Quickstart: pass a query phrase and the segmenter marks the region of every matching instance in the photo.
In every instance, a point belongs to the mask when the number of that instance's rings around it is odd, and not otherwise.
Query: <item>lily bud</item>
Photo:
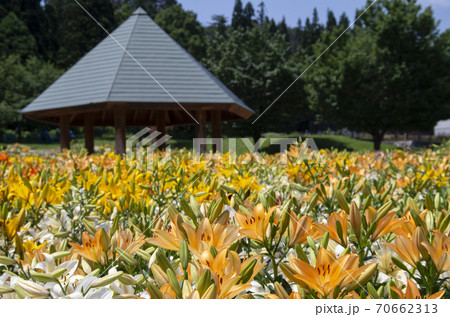
[[[16,285],[15,287],[16,293],[18,293],[19,297],[26,295],[23,297],[27,297],[39,299],[44,299],[48,297],[50,293],[49,291],[42,286],[38,284],[31,281],[19,280],[18,280]]]
[[[286,231],[289,225],[291,215],[290,217],[290,215],[289,210],[292,203],[292,200],[290,200],[284,207],[282,211],[282,214],[280,222],[280,236],[282,236]]]
[[[137,295],[131,294],[121,294],[123,295],[118,295],[113,297],[113,299],[137,299],[138,297]]]
[[[211,284],[211,273],[209,269],[207,269],[203,274],[197,284],[196,283],[196,288],[200,295],[201,296],[203,296],[204,293],[208,288]]]
[[[286,278],[295,283],[299,285],[300,287],[305,289],[309,287],[308,286],[306,283],[299,279],[295,277],[295,273],[290,266],[283,262],[279,264],[279,267],[286,277]]]
[[[392,257],[392,262],[398,267],[403,270],[407,272],[409,272],[408,268],[406,266],[402,261],[395,257]]]
[[[147,262],[150,261],[151,257],[151,256],[152,255],[147,252],[141,249],[137,249],[139,250],[136,250],[136,254],[140,257],[145,261]]]
[[[394,202],[390,201],[386,203],[377,211],[377,212],[373,221],[374,224],[379,220],[385,216],[390,210]]]
[[[323,247],[325,249],[327,248],[329,240],[329,233],[328,231],[326,232],[325,233],[320,241],[320,247]]]
[[[138,284],[138,283],[131,275],[127,274],[123,274],[123,275],[119,277],[119,280],[122,284],[127,285],[133,286]]]
[[[94,270],[90,273],[86,275],[97,277],[100,273],[100,269],[99,270],[98,268]]]
[[[369,282],[367,284],[367,289],[369,293],[369,294],[372,298],[373,299],[380,299],[380,298],[376,290],[373,285]]]
[[[81,262],[81,266],[83,270],[86,274],[90,274],[92,271],[91,267],[85,259],[82,259]]]
[[[121,277],[123,274],[123,272],[118,272],[106,276],[97,280],[92,284],[92,288],[98,288],[107,286],[111,284]]]
[[[184,281],[182,287],[182,291],[183,299],[185,299],[189,297],[192,294],[193,290],[192,286],[188,281]]]
[[[182,299],[182,291],[177,278],[173,271],[170,269],[168,269],[166,273],[170,284],[171,286],[178,298]]]
[[[150,295],[151,299],[161,299],[163,298],[163,294],[162,293],[153,283],[150,282],[145,285],[147,285],[147,289]]]
[[[336,229],[338,236],[341,241],[342,245],[345,246],[347,245],[347,241],[345,241],[343,234],[343,229],[342,225],[340,221],[336,221]]]
[[[119,258],[121,258],[128,264],[133,266],[137,266],[138,264],[138,262],[134,259],[132,255],[125,251],[120,248],[116,248],[116,249],[117,254],[118,252]]]
[[[101,237],[100,241],[101,245],[104,250],[108,250],[109,246],[110,248],[111,243],[109,234],[102,228],[100,228],[101,233]]]
[[[429,255],[428,251],[422,244],[422,242],[427,241],[426,238],[424,230],[422,227],[416,227],[413,237],[413,240],[420,253],[425,261],[426,261],[429,259]]]
[[[8,287],[2,286],[0,286],[0,295],[6,294],[14,292],[14,289]]]
[[[172,269],[171,265],[169,261],[161,249],[159,249],[156,253],[156,260],[158,264],[164,272],[168,270],[166,269]]]
[[[299,259],[304,262],[309,264],[309,260],[301,245],[300,244],[296,244],[294,248],[296,252],[298,259]]]
[[[70,251],[58,251],[60,252],[56,252],[51,254],[55,260],[63,258],[68,256],[72,254],[72,252]]]
[[[22,209],[19,213],[17,217],[18,219],[16,227],[16,232],[17,230],[18,232],[23,225],[25,220],[26,212],[25,214],[25,209]]]
[[[450,213],[448,214],[447,214],[441,223],[440,222],[439,229],[440,231],[445,232],[445,231],[447,228],[450,222]]]
[[[256,259],[255,259],[251,261],[246,263],[246,264],[242,269],[240,274],[241,278],[239,281],[239,282],[243,284],[247,283],[250,279],[253,273],[253,270],[256,265],[257,261]]]
[[[14,237],[16,248],[16,252],[19,256],[19,259],[24,259],[24,255],[25,251],[23,246],[23,242],[21,237],[17,234],[16,233],[15,239]]]
[[[1,216],[1,218],[5,220],[7,219],[8,211],[8,207],[7,203],[4,203],[2,207]]]
[[[350,211],[350,209],[346,200],[343,194],[338,190],[335,191],[338,203],[342,210],[344,210],[348,215]]]
[[[378,263],[373,263],[369,264],[365,270],[357,277],[356,276],[356,281],[355,281],[349,285],[348,290],[349,291],[351,291],[361,286],[361,285],[365,285],[371,278],[375,273],[377,271]]]
[[[67,269],[65,268],[62,268],[58,269],[50,273],[50,275],[56,278],[58,278],[65,274],[67,271]]]
[[[17,263],[17,261],[13,259],[3,256],[0,256],[0,264],[8,266],[11,265],[16,265]]]
[[[182,267],[185,272],[187,269],[188,268],[190,255],[188,245],[186,241],[184,239],[180,244],[180,249],[179,254],[181,262]]]
[[[201,298],[202,299],[212,299],[216,298],[216,291],[217,289],[214,283],[212,285],[211,284],[207,290],[206,290]]]
[[[43,273],[38,273],[34,271],[30,271],[30,276],[35,280],[43,283],[54,282],[56,283],[57,282],[57,278],[49,274]]]
[[[352,202],[351,208],[350,211],[350,224],[353,231],[358,238],[360,237],[361,231],[361,215],[359,210],[355,202]]]
[[[85,227],[86,231],[90,234],[93,235],[95,235],[96,231],[94,225],[95,224],[93,224],[89,221],[85,219],[83,219],[82,222]]]
[[[310,197],[308,209],[307,211],[309,212],[313,209],[314,209],[317,204],[319,198],[318,194],[314,192],[315,193],[312,193]]]
[[[154,263],[151,267],[151,271],[156,282],[159,288],[160,287],[170,282],[169,281],[167,275],[161,268],[158,264]]]
[[[281,299],[288,299],[289,296],[285,290],[279,283],[280,282],[275,282],[274,285],[275,290],[275,294]]]
[[[220,198],[215,204],[212,210],[211,211],[209,218],[210,222],[213,223],[215,219],[219,216],[223,209],[224,205],[224,199],[222,198]]]
[[[115,216],[113,221],[112,224],[110,232],[110,236],[113,236],[115,232],[119,229],[119,222],[120,218],[119,216]]]

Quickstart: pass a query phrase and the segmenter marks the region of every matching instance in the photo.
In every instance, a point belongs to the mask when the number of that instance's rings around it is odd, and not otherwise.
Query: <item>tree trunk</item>
[[[254,150],[255,152],[258,148],[259,150],[259,142],[261,138],[262,134],[260,130],[258,129],[254,129],[252,135],[253,133],[253,139],[255,146]]]
[[[373,133],[372,132],[374,146],[374,150],[377,151],[381,150],[381,144],[384,138],[384,132],[378,131]]]

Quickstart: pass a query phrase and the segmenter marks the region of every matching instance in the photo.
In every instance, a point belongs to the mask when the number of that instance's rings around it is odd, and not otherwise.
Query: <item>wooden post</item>
[[[61,152],[65,149],[70,149],[70,125],[69,127],[70,116],[68,115],[65,115],[61,116],[59,121],[60,129],[60,142]]]
[[[85,115],[84,122],[84,127],[85,143],[85,147],[89,155],[94,153],[94,118],[92,113],[89,113]]]
[[[156,122],[157,126],[156,127],[157,131],[161,133],[161,137],[165,136],[166,132],[166,125],[167,111],[165,110],[159,110],[157,111],[156,112]],[[159,150],[163,150],[166,148],[166,144],[164,142],[159,148]]]
[[[124,110],[115,110],[114,112],[115,130],[115,153],[121,155],[125,154],[126,148],[125,133],[126,135],[126,121],[125,114],[126,114]]]
[[[197,120],[199,124],[196,125],[196,138],[206,138],[206,114],[204,110],[200,110],[196,112],[196,114]],[[203,144],[200,147],[200,152],[201,154],[206,153],[206,146],[207,145]]]
[[[212,138],[221,138],[221,112],[219,111],[212,111],[211,116],[212,114],[211,122],[212,134]],[[216,146],[217,145],[213,145],[213,152],[217,152],[218,150]]]

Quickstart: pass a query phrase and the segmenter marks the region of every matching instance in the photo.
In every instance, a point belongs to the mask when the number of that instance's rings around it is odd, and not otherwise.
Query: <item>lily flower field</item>
[[[193,299],[355,299],[359,298],[392,299],[450,298],[450,216],[449,211],[450,151],[446,146],[417,153],[401,152],[356,153],[322,150],[315,152],[306,149],[305,144],[297,144],[284,155],[243,156],[234,160],[227,154],[196,157],[186,150],[153,154],[145,160],[145,169],[139,157],[121,157],[108,152],[91,155],[66,151],[60,154],[36,155],[23,148],[12,148],[0,154],[0,298]]]

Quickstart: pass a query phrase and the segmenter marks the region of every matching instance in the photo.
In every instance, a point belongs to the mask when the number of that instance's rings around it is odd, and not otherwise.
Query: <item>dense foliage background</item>
[[[431,131],[437,120],[450,118],[450,30],[440,32],[431,8],[422,8],[413,0],[381,0],[370,8],[354,26],[350,24],[364,9],[357,10],[354,17],[343,16],[337,17],[329,10],[327,21],[319,21],[317,10],[305,21],[299,20],[297,26],[289,27],[284,20],[278,23],[268,16],[263,2],[255,9],[252,4],[236,0],[231,22],[223,15],[213,16],[214,23],[208,26],[201,26],[194,12],[185,10],[174,0],[78,0],[107,30],[112,31],[140,5],[168,33],[221,80],[259,115],[349,26],[349,31],[253,126],[250,121],[227,124],[224,132],[230,135],[237,132],[258,138],[265,132],[283,132],[343,128],[372,134],[376,150],[387,132]],[[107,35],[97,26],[73,0],[0,0],[0,133],[4,136],[9,131],[21,139],[23,132],[46,127],[23,119],[17,112],[33,99]]]

